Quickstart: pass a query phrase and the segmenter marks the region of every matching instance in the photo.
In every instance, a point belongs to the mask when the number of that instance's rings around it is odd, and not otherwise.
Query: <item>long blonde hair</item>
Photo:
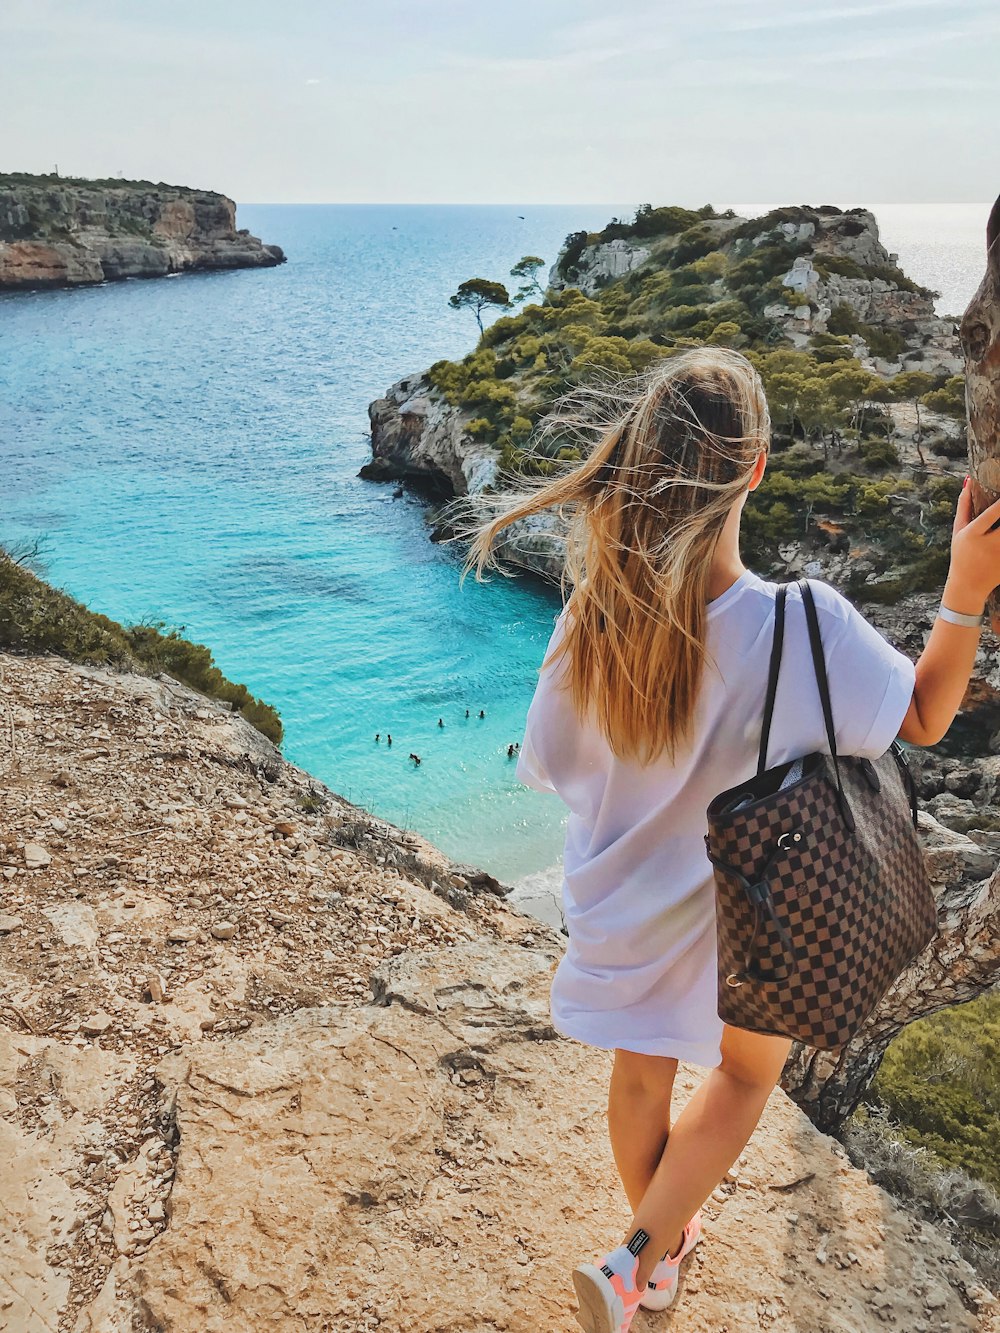
[[[564,584],[572,583],[565,633],[551,660],[569,658],[565,683],[580,716],[594,706],[597,722],[615,754],[647,763],[665,752],[672,758],[689,736],[705,658],[707,590],[714,554],[727,516],[749,482],[759,451],[769,449],[770,419],[761,381],[748,359],[732,350],[705,346],[659,362],[642,376],[620,387],[614,420],[604,420],[588,456],[555,478],[502,497],[500,512],[474,526],[463,575],[498,567],[494,543],[501,532],[515,522],[554,508],[567,520]],[[556,413],[548,428],[564,435],[568,423],[582,419]],[[588,402],[607,402],[607,394],[591,390]]]

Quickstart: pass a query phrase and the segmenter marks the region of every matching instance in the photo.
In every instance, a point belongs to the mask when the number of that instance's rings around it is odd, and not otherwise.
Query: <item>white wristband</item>
[[[946,622],[967,627],[981,628],[983,616],[957,612],[945,607],[943,603],[939,606],[937,615]]]

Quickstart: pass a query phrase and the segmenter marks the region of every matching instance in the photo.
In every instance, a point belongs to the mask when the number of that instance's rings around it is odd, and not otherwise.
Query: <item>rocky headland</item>
[[[93,181],[0,173],[0,291],[77,286],[136,277],[158,277],[189,271],[276,266],[285,260],[282,250],[236,228],[236,203],[222,194],[159,183],[111,180]]]
[[[641,371],[655,360],[706,340],[744,348],[753,356],[772,357],[783,350],[803,357],[803,377],[814,373],[815,361],[848,363],[884,387],[877,412],[902,457],[890,472],[908,477],[918,456],[938,474],[960,477],[965,470],[964,425],[954,414],[893,399],[892,385],[902,388],[908,373],[926,377],[923,392],[961,376],[964,365],[955,319],[935,314],[934,294],[908,279],[880,241],[876,219],[868,210],[802,207],[779,209],[757,220],[661,208],[661,227],[612,223],[600,234],[571,234],[551,270],[544,300],[496,321],[464,362],[439,364],[398,381],[369,406],[372,458],[360,475],[375,480],[401,481],[438,503],[459,500],[473,517],[488,506],[490,496],[546,468],[561,441],[541,442],[542,456],[532,458],[532,432],[558,397],[592,373]],[[787,573],[798,573],[814,557],[849,544],[860,574],[885,578],[886,562],[864,538],[865,529],[817,506],[807,540],[786,540],[783,554],[771,546],[772,563]],[[552,581],[560,578],[564,529],[556,516],[546,515],[509,529],[500,552],[505,561]],[[843,472],[848,459],[841,439],[830,472]],[[793,411],[787,425],[789,443],[802,434]],[[433,539],[448,538],[454,531],[447,521],[434,529]]]
[[[0,653],[0,884],[0,1156],[0,1324],[7,1333],[299,1333],[304,1329],[346,1333],[569,1333],[576,1329],[570,1267],[615,1240],[629,1217],[603,1125],[610,1055],[558,1037],[548,1021],[548,989],[564,943],[559,933],[515,910],[501,885],[348,804],[290,763],[243,719],[167,676],[151,678],[44,657]],[[917,1333],[996,1332],[995,1301],[940,1230],[905,1212],[777,1090],[746,1153],[705,1207],[706,1238],[687,1265],[672,1313],[640,1316],[634,1327],[687,1333],[904,1328]],[[923,816],[937,878],[963,873],[957,836]],[[681,1069],[676,1104],[692,1091],[698,1070]]]

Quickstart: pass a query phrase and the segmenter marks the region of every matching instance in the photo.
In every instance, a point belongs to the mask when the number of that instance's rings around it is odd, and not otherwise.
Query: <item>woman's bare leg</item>
[[[640,1226],[651,1238],[640,1252],[637,1285],[644,1285],[663,1253],[675,1254],[680,1247],[684,1225],[718,1184],[747,1143],[785,1064],[791,1045],[790,1039],[751,1033],[725,1025],[721,1048],[722,1062],[707,1075],[669,1131],[665,1147],[627,1233],[626,1242]],[[636,1137],[649,1132],[632,1125]]]
[[[639,1207],[662,1157],[670,1127],[671,1094],[678,1061],[672,1058],[639,1055],[633,1052],[616,1049],[608,1096],[608,1123],[613,1155],[630,1205],[634,1212]]]

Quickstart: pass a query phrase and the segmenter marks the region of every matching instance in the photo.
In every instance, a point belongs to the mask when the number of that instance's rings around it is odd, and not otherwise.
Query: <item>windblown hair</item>
[[[555,477],[498,500],[498,512],[474,525],[463,576],[474,568],[479,581],[486,569],[499,567],[494,544],[505,528],[552,508],[567,522],[563,593],[571,583],[565,634],[549,660],[569,659],[564,682],[581,717],[591,709],[614,754],[647,764],[665,752],[672,758],[689,738],[705,661],[707,591],[714,554],[728,514],[747,488],[759,451],[769,449],[770,419],[760,378],[746,357],[725,348],[701,347],[662,361],[612,394],[600,389],[585,390],[582,414],[555,414],[544,429],[561,440],[589,432],[592,446],[584,460]]]

